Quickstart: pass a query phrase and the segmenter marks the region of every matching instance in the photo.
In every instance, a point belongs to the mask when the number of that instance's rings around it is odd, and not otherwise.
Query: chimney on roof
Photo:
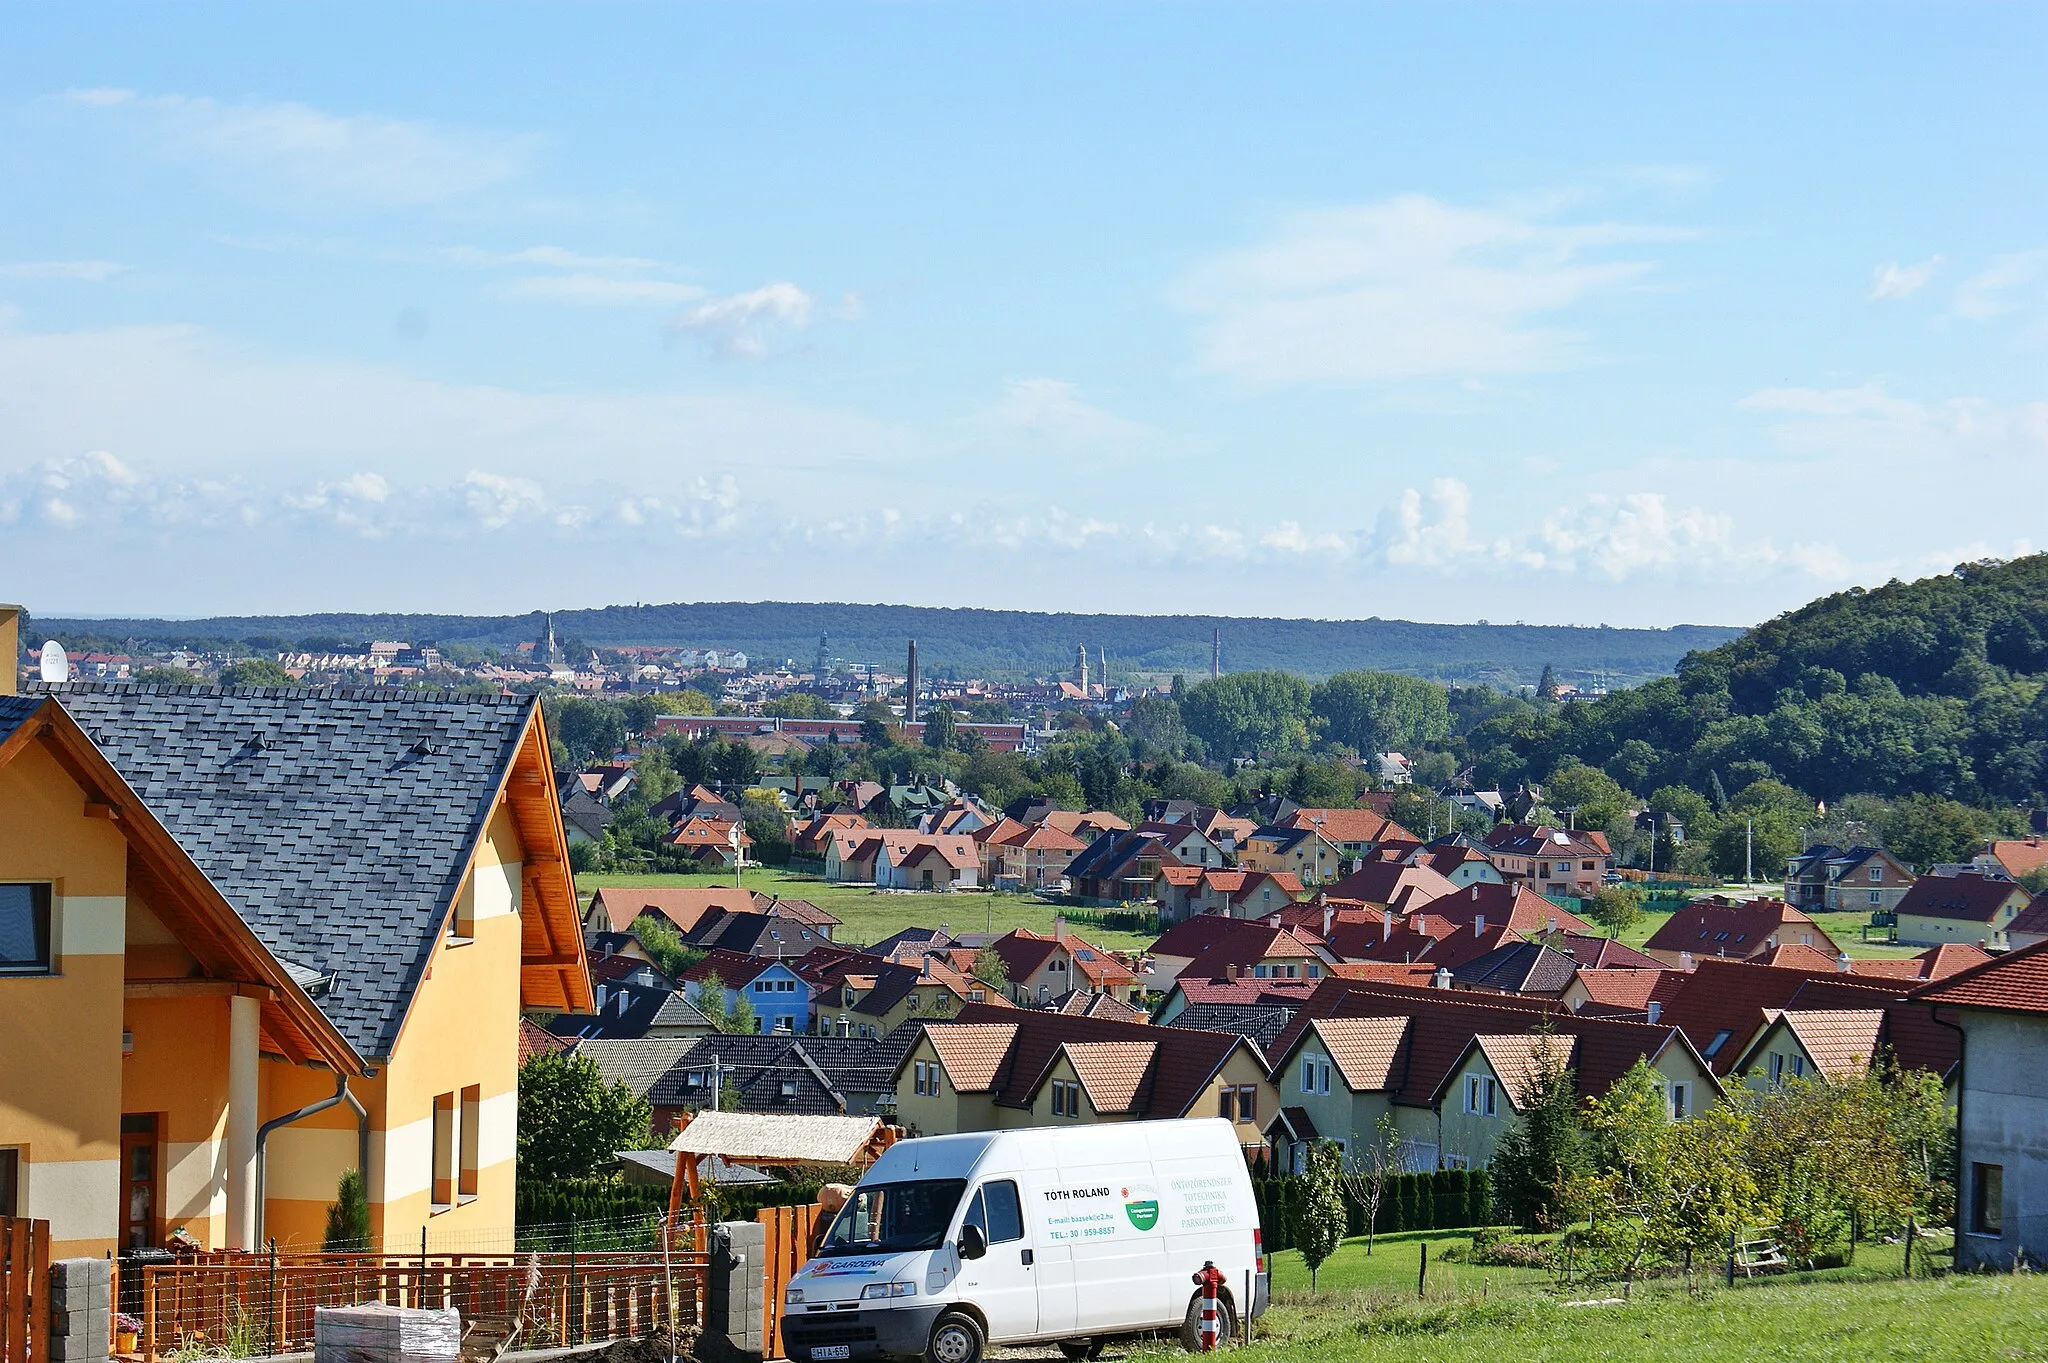
[[[1056,914],[1053,923],[1053,936],[1055,940],[1063,940],[1066,934],[1066,921],[1063,914]]]
[[[1334,915],[1334,908],[1326,901],[1323,906],[1321,935],[1327,940],[1332,930]]]
[[[1680,951],[1678,967],[1681,971],[1690,972],[1694,969],[1694,959],[1692,953],[1688,951]]]
[[[1383,941],[1391,937],[1393,930],[1394,915],[1391,907],[1385,907],[1383,911],[1382,919]]]
[[[1653,1000],[1647,1003],[1647,1020],[1654,1025],[1660,1021],[1663,1007],[1661,1002]]]
[[[1838,953],[1835,962],[1835,967],[1838,972],[1847,973],[1852,970],[1852,964],[1850,956],[1845,951]]]
[[[1558,929],[1559,925],[1559,921],[1555,915],[1548,918],[1548,931],[1555,933]]]
[[[1281,925],[1280,913],[1276,910],[1268,919],[1268,926],[1274,929],[1278,929]]]
[[[1486,928],[1486,920],[1485,915],[1481,914],[1475,916],[1474,925],[1475,936],[1483,935]]]
[[[16,605],[0,604],[0,695],[15,695],[18,690],[19,645],[19,618],[24,608]]]
[[[1447,967],[1440,966],[1431,976],[1431,987],[1438,989],[1447,990],[1451,988],[1452,974]]]

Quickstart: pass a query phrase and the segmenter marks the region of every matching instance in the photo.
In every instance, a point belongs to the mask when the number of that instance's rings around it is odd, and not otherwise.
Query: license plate
[[[827,1363],[831,1360],[850,1360],[851,1348],[847,1345],[826,1345],[811,1347],[810,1358],[816,1363]]]

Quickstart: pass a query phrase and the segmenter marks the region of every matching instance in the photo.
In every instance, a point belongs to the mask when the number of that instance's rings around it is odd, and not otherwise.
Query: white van
[[[1235,1128],[1227,1120],[1179,1120],[935,1136],[898,1142],[868,1170],[823,1239],[818,1253],[788,1284],[782,1332],[791,1363],[918,1356],[932,1363],[977,1363],[985,1346],[1054,1341],[1069,1359],[1094,1358],[1113,1337],[1173,1329],[1193,1348],[1200,1298],[1192,1279],[1208,1260],[1224,1274],[1226,1339],[1247,1299],[1255,1317],[1266,1308],[1267,1279],[1256,1204]]]

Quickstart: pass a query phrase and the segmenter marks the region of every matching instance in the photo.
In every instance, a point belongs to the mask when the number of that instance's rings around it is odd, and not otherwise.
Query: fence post
[[[1905,1231],[1902,1277],[1910,1279],[1912,1270],[1912,1250],[1916,1232],[1915,1221],[1913,1215],[1909,1213]]]
[[[276,1355],[277,1321],[277,1253],[275,1240],[272,1236],[268,1242],[268,1297],[266,1315],[266,1351]]]
[[[155,1330],[157,1298],[156,1291],[155,1270],[144,1266],[141,1270],[143,1280],[144,1316],[144,1355],[147,1363],[157,1363]]]
[[[1737,1246],[1737,1233],[1732,1231],[1729,1234],[1728,1253],[1726,1268],[1726,1285],[1731,1288],[1734,1286],[1736,1266]]]
[[[1425,1293],[1428,1257],[1428,1241],[1418,1241],[1420,1251],[1417,1292],[1418,1298],[1423,1297]]]
[[[582,1316],[577,1290],[577,1240],[572,1227],[568,1269],[567,1306],[570,1317],[564,1324],[564,1344],[572,1347],[579,1342],[576,1337]]]
[[[427,1306],[425,1291],[427,1268],[427,1227],[423,1223],[420,1233],[419,1268],[418,1279],[415,1286],[415,1294],[414,1307],[423,1309]]]

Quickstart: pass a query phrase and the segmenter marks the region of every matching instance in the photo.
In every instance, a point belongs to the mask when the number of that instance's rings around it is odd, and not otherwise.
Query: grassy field
[[[1584,1360],[1635,1360],[1641,1363],[1702,1363],[1706,1360],[1780,1361],[2048,1359],[2048,1280],[2035,1276],[1953,1276],[1900,1281],[1898,1248],[1866,1245],[1852,1268],[1708,1287],[1692,1299],[1675,1283],[1640,1286],[1629,1305],[1566,1305],[1539,1272],[1436,1264],[1435,1255],[1464,1236],[1426,1235],[1383,1238],[1370,1260],[1350,1241],[1321,1269],[1319,1294],[1310,1298],[1297,1254],[1274,1255],[1275,1304],[1244,1361],[1314,1358],[1338,1363],[1580,1363]],[[1429,1290],[1422,1300],[1414,1295],[1419,1240],[1433,1246]],[[1619,1295],[1605,1286],[1581,1292],[1587,1298]]]
[[[872,944],[908,926],[933,927],[944,925],[956,933],[991,931],[999,933],[1020,927],[1041,932],[1050,932],[1056,910],[1036,897],[980,891],[947,893],[889,892],[836,883],[763,866],[743,872],[741,883],[749,888],[809,901],[840,918],[844,925],[834,936],[847,943]],[[578,891],[586,896],[601,886],[711,888],[732,882],[728,876],[583,874],[576,877]],[[1117,949],[1142,949],[1151,943],[1148,935],[1077,926],[1073,930],[1095,945]]]

